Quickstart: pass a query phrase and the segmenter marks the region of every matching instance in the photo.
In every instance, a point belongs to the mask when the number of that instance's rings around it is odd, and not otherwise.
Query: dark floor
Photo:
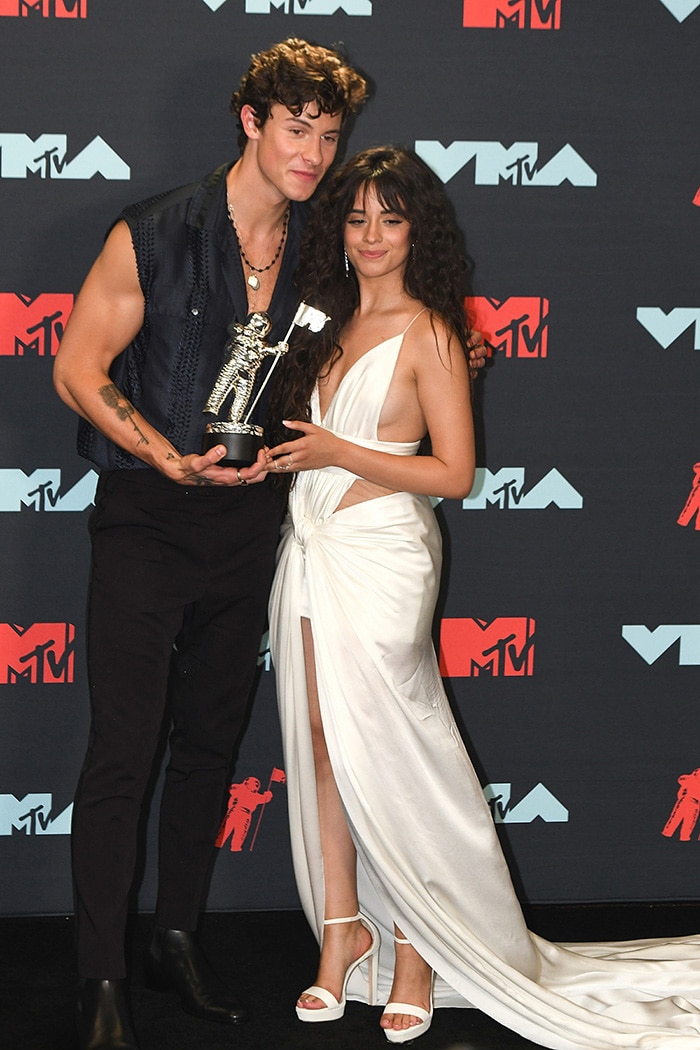
[[[133,978],[131,992],[135,1022],[143,1050],[324,1050],[380,1050],[388,1044],[377,1026],[381,1010],[350,1002],[341,1022],[313,1025],[298,1023],[293,1007],[297,994],[314,976],[318,949],[300,912],[267,912],[208,915],[202,924],[201,939],[209,957],[222,974],[240,987],[251,1007],[253,1020],[242,1026],[228,1027],[196,1020],[181,1012],[172,996],[144,989],[141,959],[152,927],[148,916],[135,919],[130,935]],[[0,1046],[5,1050],[73,1050],[72,1005],[75,978],[72,959],[72,919],[60,918],[0,918]],[[551,940],[617,940],[635,937],[683,935],[700,930],[700,905],[649,905],[554,907],[529,908],[527,915],[529,927]],[[535,1044],[516,1036],[475,1010],[439,1010],[428,1033],[415,1044],[421,1050],[534,1050]]]

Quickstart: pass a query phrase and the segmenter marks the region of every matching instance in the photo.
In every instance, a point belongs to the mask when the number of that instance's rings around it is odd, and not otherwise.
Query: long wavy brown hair
[[[465,298],[470,292],[471,263],[463,249],[450,204],[436,175],[413,151],[395,145],[364,150],[332,173],[314,211],[304,238],[296,281],[301,300],[331,316],[321,334],[297,329],[271,392],[270,413],[276,443],[299,435],[282,427],[282,419],[310,420],[309,401],[317,378],[327,371],[342,352],[339,336],[359,304],[359,287],[351,266],[347,276],[344,257],[344,226],[357,198],[372,187],[383,207],[405,218],[410,224],[412,245],[404,274],[405,291],[430,309],[432,318],[438,317],[451,329],[459,346],[468,355],[469,323],[465,310]]]

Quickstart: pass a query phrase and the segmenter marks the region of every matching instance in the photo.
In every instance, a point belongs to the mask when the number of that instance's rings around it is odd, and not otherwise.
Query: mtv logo
[[[9,836],[17,833],[29,836],[52,835],[70,835],[73,804],[69,804],[63,812],[52,819],[52,793],[31,793],[18,800],[13,794],[0,794],[0,836]]]
[[[491,355],[499,351],[507,358],[541,359],[547,357],[549,310],[549,300],[537,297],[511,297],[501,301],[488,297],[468,297],[466,301],[467,311],[476,330],[482,333]]]
[[[295,15],[333,15],[341,11],[348,15],[355,16],[368,16],[372,14],[372,5],[371,0],[245,0],[245,14],[269,14],[274,11]],[[203,0],[215,11],[225,0]]]
[[[0,293],[0,356],[14,356],[51,357],[55,355],[68,317],[73,307],[74,295],[67,293],[44,293],[34,297],[23,295],[19,293]]]
[[[510,783],[495,783],[484,786],[483,791],[492,812],[493,819],[495,824],[530,823],[539,818],[544,822],[569,822],[569,810],[540,782],[518,803],[511,807],[511,795],[512,787]]]
[[[67,138],[66,134],[41,134],[35,141],[23,133],[0,133],[0,178],[26,178],[29,171],[44,179],[75,179],[88,180],[99,174],[107,180],[129,180],[130,168],[100,136],[96,136],[87,146],[70,161],[66,160]]]
[[[574,186],[597,186],[597,174],[585,161],[570,144],[566,144],[545,165],[540,165],[538,157],[539,148],[536,142],[517,142],[509,147],[494,141],[455,141],[445,148],[441,142],[433,140],[416,140],[415,150],[445,184],[473,160],[475,185],[497,186],[503,180],[515,185],[530,186],[558,186],[567,181]]]
[[[10,623],[0,623],[0,684],[14,684],[21,682],[32,684],[68,684],[74,681],[75,626],[69,623],[35,623],[25,627]]]
[[[464,0],[463,25],[470,28],[560,29],[561,0]]]
[[[462,502],[462,510],[483,510],[488,505],[497,506],[503,510],[542,510],[553,504],[560,509],[582,509],[584,499],[557,469],[553,468],[526,494],[525,489],[525,467],[503,467],[493,474],[488,468],[478,467],[475,471],[474,484],[470,493]]]
[[[626,625],[622,627],[622,638],[650,665],[654,663],[677,642],[680,642],[678,663],[682,666],[700,665],[700,625],[660,625],[652,631],[643,625]]]
[[[700,308],[673,308],[667,312],[659,307],[639,307],[636,312],[636,317],[639,322],[665,350],[682,335],[689,328],[694,327],[694,349],[700,350]]]
[[[39,512],[82,512],[93,504],[98,475],[94,470],[90,470],[66,492],[61,493],[61,469],[37,469],[30,476],[17,468],[0,469],[0,512],[18,512],[26,508]]]
[[[440,672],[443,677],[514,676],[531,676],[534,672],[534,656],[535,620],[528,617],[500,617],[491,621],[473,618],[446,618],[441,621],[439,656]]]

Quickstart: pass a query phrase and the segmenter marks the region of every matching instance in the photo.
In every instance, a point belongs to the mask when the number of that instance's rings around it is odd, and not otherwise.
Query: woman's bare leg
[[[429,1012],[430,1006],[430,992],[432,976],[431,969],[411,944],[395,943],[395,967],[392,987],[388,1001],[412,1004]],[[415,1015],[394,1013],[383,1013],[380,1022],[382,1028],[400,1030],[410,1028],[421,1022],[421,1018]],[[403,934],[396,925],[394,929],[395,938],[405,939]]]
[[[313,639],[310,621],[306,618],[301,619],[317,791],[321,844],[323,858],[325,901],[325,919],[354,916],[358,911],[356,867],[356,853],[349,831],[327,751],[319,707]],[[359,958],[370,946],[371,936],[368,930],[358,922],[330,925],[324,928],[318,974],[314,983],[330,992],[336,999],[340,999],[346,970],[354,960]],[[302,994],[297,1004],[306,1009],[322,1008],[324,1004],[313,996]]]

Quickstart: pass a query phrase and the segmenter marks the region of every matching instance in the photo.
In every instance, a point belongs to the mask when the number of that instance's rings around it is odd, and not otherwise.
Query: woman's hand
[[[293,471],[317,469],[332,465],[340,465],[339,459],[344,441],[325,428],[303,421],[285,421],[284,425],[289,429],[301,432],[303,437],[280,444],[272,449],[268,449],[266,454],[268,471]]]
[[[473,381],[478,375],[480,370],[486,363],[488,355],[488,348],[485,344],[484,339],[481,333],[477,331],[472,331],[468,342],[469,354],[469,365],[470,375]]]

